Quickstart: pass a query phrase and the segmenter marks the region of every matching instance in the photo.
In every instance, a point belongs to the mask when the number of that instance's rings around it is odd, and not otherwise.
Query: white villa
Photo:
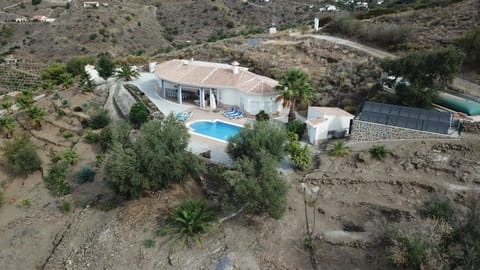
[[[216,103],[223,108],[234,106],[238,107],[247,114],[253,115],[258,113],[262,110],[270,114],[278,114],[282,108],[280,102],[276,101],[278,94],[274,88],[278,83],[276,80],[250,72],[247,68],[239,66],[239,63],[235,62],[230,65],[217,63],[189,60],[177,60],[168,61],[155,65],[153,72],[159,79],[158,94],[162,97],[174,100],[181,104],[185,101],[189,101],[197,104],[202,108],[208,106],[215,108]]]
[[[311,144],[317,144],[318,142],[333,138],[338,138],[346,136],[350,134],[350,127],[354,117],[355,116],[339,108],[331,107],[317,107],[309,106],[306,124],[307,124],[308,140]]]

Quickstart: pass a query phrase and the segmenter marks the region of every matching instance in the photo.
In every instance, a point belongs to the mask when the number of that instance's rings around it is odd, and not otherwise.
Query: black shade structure
[[[370,102],[365,102],[361,111],[357,118],[358,120],[393,126],[418,130],[443,134],[449,134],[449,131],[452,126],[453,115],[449,112],[444,112],[414,108],[402,106]]]

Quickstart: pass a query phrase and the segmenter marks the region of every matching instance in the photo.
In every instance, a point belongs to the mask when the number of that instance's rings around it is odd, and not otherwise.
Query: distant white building
[[[368,3],[369,2],[356,2],[355,7],[355,9],[359,10],[362,9],[367,9],[369,8]]]
[[[15,18],[15,22],[20,23],[24,22],[28,22],[28,18],[23,16],[19,17],[17,17]]]
[[[83,7],[86,8],[90,8],[99,7],[100,5],[100,3],[98,2],[93,2],[89,1],[87,2],[83,2]]]
[[[350,135],[350,126],[354,117],[355,116],[339,108],[333,107],[317,107],[309,106],[306,124],[307,124],[308,138],[309,143],[314,144],[332,138],[338,138]]]
[[[49,19],[45,16],[41,15],[36,15],[32,17],[32,21],[37,22],[46,22],[47,19]]]
[[[337,11],[337,7],[333,5],[326,5],[325,7],[326,11],[333,12]]]
[[[277,33],[277,29],[275,25],[272,25],[269,29],[269,34],[276,34]]]

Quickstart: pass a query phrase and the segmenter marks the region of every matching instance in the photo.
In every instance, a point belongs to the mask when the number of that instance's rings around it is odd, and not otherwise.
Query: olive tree
[[[185,182],[188,176],[197,176],[203,171],[203,167],[198,158],[193,154],[186,150],[189,139],[189,135],[186,127],[177,122],[171,113],[163,122],[157,120],[153,120],[144,124],[140,129],[140,133],[134,142],[131,142],[125,131],[112,131],[111,140],[109,144],[107,157],[104,165],[106,180],[117,194],[130,198],[135,198],[140,197],[145,190],[158,190],[163,188],[167,188],[172,184]]]
[[[286,197],[288,189],[286,180],[282,177],[276,169],[277,163],[274,157],[262,149],[258,155],[259,159],[255,160],[248,157],[242,157],[236,161],[236,169],[224,172],[224,176],[227,182],[227,191],[225,194],[227,203],[231,204],[236,207],[243,207],[260,213],[265,212],[272,217],[277,219],[282,216],[286,205]]]
[[[282,159],[285,155],[284,146],[287,140],[287,134],[284,126],[278,123],[267,121],[257,121],[252,125],[248,124],[235,136],[229,138],[227,148],[227,152],[231,158],[235,160],[242,157],[248,157],[254,159],[258,159],[257,155],[262,149],[271,154],[274,159],[278,161]]]
[[[7,141],[3,149],[3,153],[5,158],[6,158],[8,167],[16,174],[28,174],[40,168],[41,164],[41,160],[37,153],[36,146],[32,143],[28,134],[24,133],[23,135],[17,136],[11,141]]]

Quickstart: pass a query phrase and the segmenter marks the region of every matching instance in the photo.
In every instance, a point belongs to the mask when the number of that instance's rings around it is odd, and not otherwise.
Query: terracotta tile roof
[[[327,115],[344,116],[348,116],[353,117],[355,116],[339,108],[335,107],[312,107],[314,106],[310,107],[313,108],[317,111],[323,113]]]
[[[278,83],[276,80],[250,72],[247,68],[242,67],[238,67],[238,74],[233,72],[234,66],[226,64],[215,63],[199,61],[183,60],[176,59],[164,62],[156,65],[154,74],[168,81],[185,85],[209,88],[225,88],[236,89],[242,92],[254,95],[268,95],[276,93],[275,87]]]
[[[316,126],[328,120],[327,118],[315,117],[316,118],[312,118],[304,122],[307,124],[312,126]]]

